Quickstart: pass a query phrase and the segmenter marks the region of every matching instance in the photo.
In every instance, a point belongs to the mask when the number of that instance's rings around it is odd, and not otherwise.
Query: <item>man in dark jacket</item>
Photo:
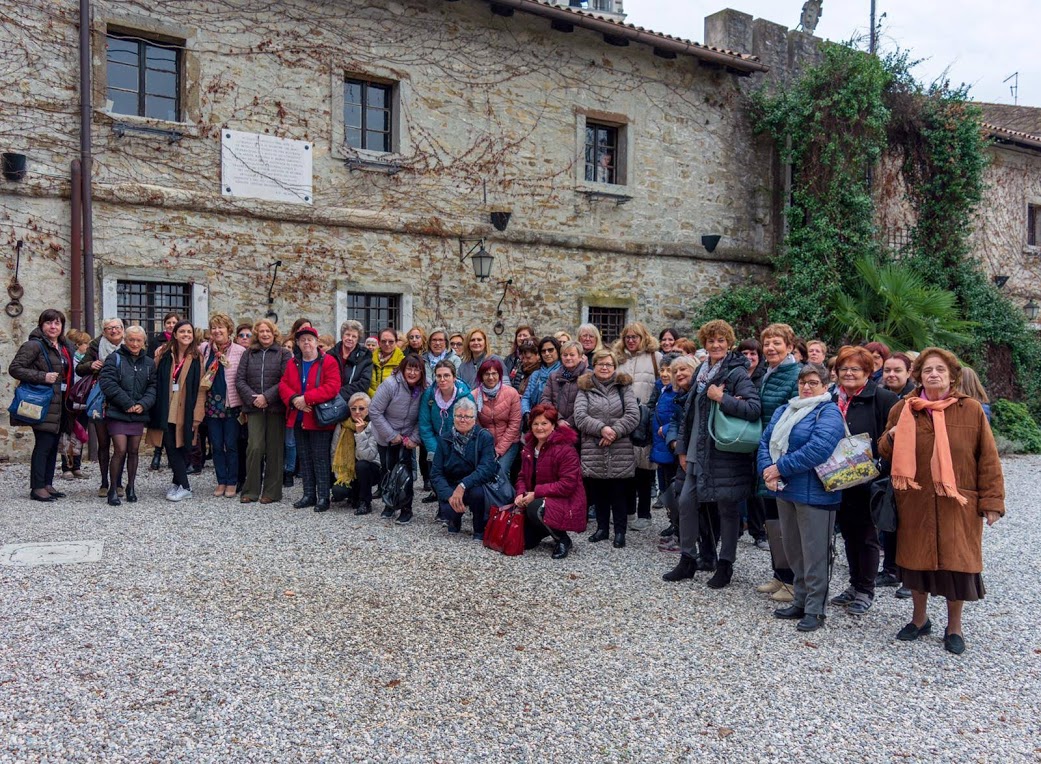
[[[439,502],[439,518],[446,520],[449,532],[458,534],[461,524],[461,517],[468,507],[473,515],[474,539],[482,539],[487,518],[487,509],[485,497],[485,485],[493,482],[498,471],[492,434],[476,424],[476,406],[471,399],[462,399],[454,405],[454,429],[440,438],[431,469],[431,481]]]

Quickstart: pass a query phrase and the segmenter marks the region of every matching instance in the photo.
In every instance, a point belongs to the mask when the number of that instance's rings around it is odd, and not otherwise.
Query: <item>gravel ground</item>
[[[677,558],[656,551],[657,531],[630,532],[626,550],[579,540],[568,560],[552,561],[548,544],[517,559],[491,553],[464,534],[449,538],[424,504],[410,528],[336,509],[326,514],[212,498],[212,470],[195,478],[196,498],[178,505],[164,500],[168,473],[145,474],[138,504],[112,508],[94,496],[95,481],[57,481],[70,497],[49,506],[27,501],[27,466],[1,468],[0,543],[97,539],[105,542],[99,563],[0,568],[0,761],[555,761],[987,761],[1041,761],[1041,578],[1041,505],[1036,498],[1041,458],[1007,459],[1008,517],[984,533],[988,598],[965,609],[966,654],[956,658],[942,651],[943,606],[931,604],[935,635],[907,645],[892,638],[910,617],[910,604],[883,588],[871,613],[859,619],[831,611],[826,628],[808,636],[771,617],[772,604],[752,589],[768,576],[769,554],[741,542],[733,585],[718,592],[704,586],[708,573],[678,585],[659,580]],[[831,589],[841,590],[848,571],[839,563]]]

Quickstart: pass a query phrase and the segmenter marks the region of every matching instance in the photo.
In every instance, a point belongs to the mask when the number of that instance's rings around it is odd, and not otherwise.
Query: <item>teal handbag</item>
[[[710,436],[715,443],[717,450],[726,452],[747,454],[755,452],[758,448],[763,430],[761,420],[750,421],[726,415],[717,403],[711,402],[708,423],[708,431]]]

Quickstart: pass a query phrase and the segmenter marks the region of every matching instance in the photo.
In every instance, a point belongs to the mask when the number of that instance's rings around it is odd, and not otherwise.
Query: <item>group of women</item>
[[[492,354],[487,334],[476,328],[463,335],[414,327],[403,335],[385,328],[370,346],[358,321],[345,321],[333,346],[304,318],[295,323],[287,344],[269,319],[238,327],[224,313],[211,316],[205,342],[188,321],[169,315],[164,332],[149,343],[144,330],[108,318],[98,339],[74,349],[65,340],[65,315],[48,309],[10,365],[11,376],[27,384],[51,385],[54,393],[47,413],[35,424],[30,497],[48,503],[64,496],[53,484],[58,439],[81,414],[64,404],[76,376],[95,378],[105,402],[95,421],[102,475],[99,491],[112,505],[134,500],[141,437],[165,449],[172,473],[169,500],[190,498],[189,453],[204,424],[213,453],[217,495],[265,504],[279,501],[294,472],[302,476],[303,494],[292,506],[326,512],[334,500],[347,501],[357,515],[369,514],[381,475],[404,478],[392,501],[385,496],[382,516],[405,525],[413,519],[416,483],[450,534],[460,532],[463,514],[471,512],[474,538],[481,539],[491,506],[510,504],[525,515],[526,545],[533,549],[549,536],[556,560],[567,556],[590,517],[597,523],[588,541],[625,548],[627,531],[650,527],[654,482],[669,519],[660,548],[680,555],[663,580],[676,583],[711,569],[707,585],[715,590],[731,584],[742,527],[757,537],[768,528],[774,575],[757,589],[783,605],[774,614],[809,632],[823,625],[828,603],[856,616],[870,611],[878,586],[898,586],[913,599],[912,620],[896,636],[909,642],[929,633],[928,596],[943,596],[949,604],[944,646],[954,654],[963,651],[961,604],[982,598],[982,519],[992,525],[1004,512],[1003,477],[980,385],[949,351],[930,347],[917,354],[891,353],[882,343],[843,346],[829,362],[824,342],[799,340],[789,326],[775,323],[739,345],[732,326],[718,319],[699,328],[696,343],[670,328],[655,337],[638,321],[625,327],[617,344],[607,349],[593,325],[539,338],[531,326],[519,327],[506,357]],[[881,539],[872,519],[870,483],[828,492],[817,472],[850,433],[866,439],[894,493],[899,529]],[[829,600],[831,544],[838,527],[849,569],[849,585]],[[727,428],[756,433],[743,447],[720,434]]]

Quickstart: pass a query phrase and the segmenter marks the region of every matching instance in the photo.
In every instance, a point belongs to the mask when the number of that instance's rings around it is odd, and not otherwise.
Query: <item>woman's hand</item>
[[[395,435],[389,442],[390,445],[397,445],[402,444],[403,440],[402,435]]]
[[[985,511],[984,514],[988,526],[991,526],[1001,518],[1000,512],[992,511]]]
[[[127,413],[134,414],[140,414],[144,412],[143,406],[140,404],[136,404],[127,409]]]
[[[687,466],[687,458],[685,454],[679,454],[678,458],[680,469],[685,471]]]
[[[97,371],[101,369],[103,365],[103,361],[99,360],[95,360],[95,361],[91,363],[91,367],[90,367],[93,371]]]
[[[404,445],[406,449],[412,450],[418,448],[421,443],[413,441],[409,438],[405,436],[402,440],[402,444]]]
[[[604,426],[601,431],[601,439],[598,444],[602,447],[610,446],[616,439],[617,435],[614,429],[608,426]]]
[[[518,506],[525,507],[531,504],[535,500],[535,496],[534,492],[526,492],[528,493],[521,494],[517,496],[514,503]]]
[[[449,504],[456,513],[463,514],[466,508],[463,502],[464,488],[461,483],[460,485],[456,487],[449,499]]]
[[[356,433],[360,434],[366,429],[369,424],[370,423],[363,418],[353,418]]]
[[[762,474],[764,481],[769,482],[777,481],[781,477],[776,465],[771,465],[765,469]]]
[[[253,404],[255,408],[262,409],[266,408],[268,404],[266,397],[262,394],[253,396]]]
[[[711,385],[706,388],[706,396],[713,401],[719,403],[723,400],[724,394],[724,385]]]
[[[48,384],[53,384],[58,381],[59,377],[59,372],[46,372],[45,375],[45,382]]]

